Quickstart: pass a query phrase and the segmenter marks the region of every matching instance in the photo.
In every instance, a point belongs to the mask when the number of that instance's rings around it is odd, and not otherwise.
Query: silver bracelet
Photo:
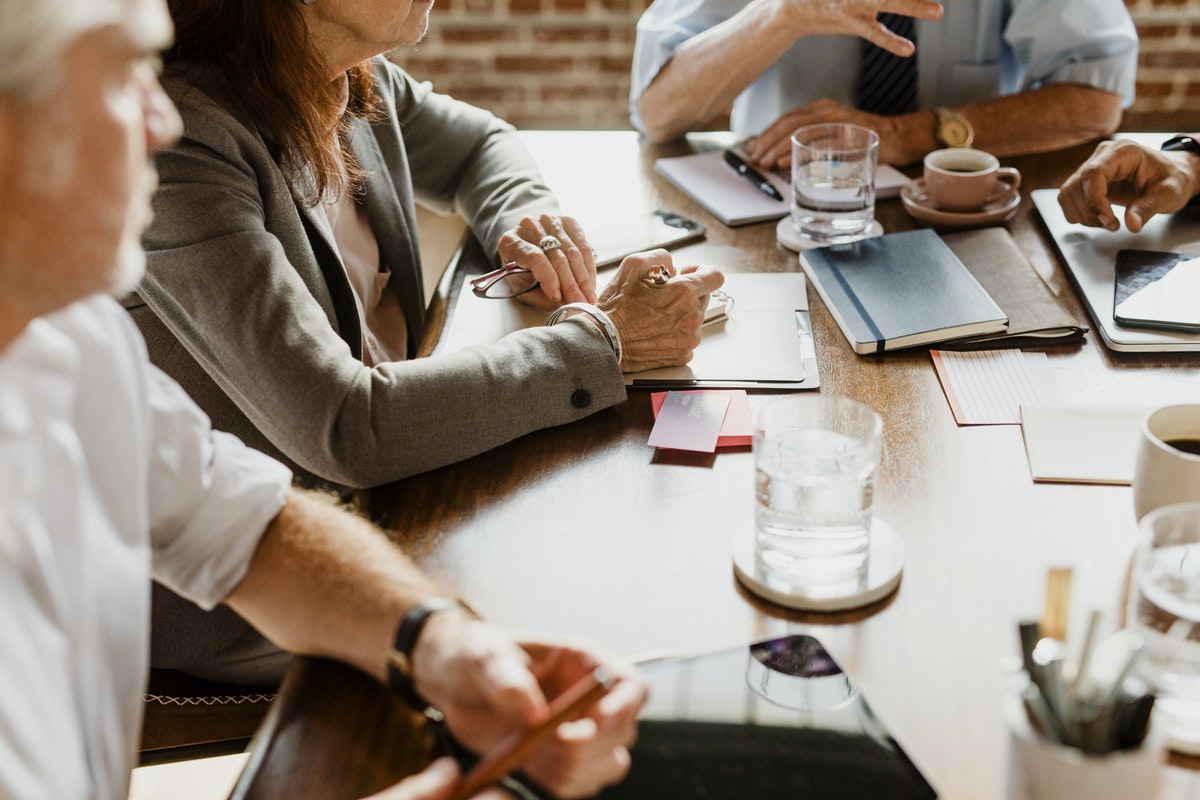
[[[622,357],[622,348],[619,333],[608,314],[592,304],[576,302],[564,305],[552,312],[545,322],[546,326],[552,326],[579,313],[585,313],[591,317],[608,340],[619,365]]]

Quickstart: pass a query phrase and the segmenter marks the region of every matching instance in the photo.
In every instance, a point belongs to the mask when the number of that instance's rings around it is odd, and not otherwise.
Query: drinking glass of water
[[[792,191],[791,220],[801,239],[816,245],[853,241],[868,236],[874,221],[875,181],[880,140],[876,132],[861,126],[843,123],[806,125],[792,135]]]
[[[882,419],[868,406],[847,398],[815,394],[781,398],[765,405],[758,416],[753,442],[756,480],[755,559],[765,570],[809,585],[850,581],[865,574],[872,521],[874,490],[881,445]]]
[[[1155,706],[1155,718],[1164,718],[1171,748],[1200,755],[1200,503],[1189,502],[1163,506],[1147,514],[1140,522],[1140,541],[1135,557],[1127,618],[1128,625],[1143,636],[1147,648],[1137,670],[1158,696]]]

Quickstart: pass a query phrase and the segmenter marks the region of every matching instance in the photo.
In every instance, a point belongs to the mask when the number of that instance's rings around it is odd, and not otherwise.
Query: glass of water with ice
[[[778,399],[766,404],[757,417],[753,442],[756,475],[755,560],[764,570],[808,584],[843,582],[865,574],[872,521],[874,490],[881,445],[882,419],[868,406],[847,398],[807,393]]]
[[[877,133],[865,127],[844,123],[831,123],[806,126],[796,130],[792,137],[792,193],[791,218],[797,234],[805,241],[817,245],[854,241],[868,235],[874,222],[875,184],[879,144]]]
[[[1200,755],[1200,503],[1190,502],[1164,506],[1147,514],[1140,522],[1140,542],[1135,556],[1127,617],[1128,626],[1142,635],[1146,646],[1138,671],[1158,696],[1155,706],[1155,717],[1164,719],[1171,748]]]

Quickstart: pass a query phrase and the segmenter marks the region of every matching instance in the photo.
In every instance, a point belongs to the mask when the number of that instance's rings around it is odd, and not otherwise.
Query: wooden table
[[[1017,653],[1016,620],[1038,616],[1048,567],[1075,567],[1074,620],[1099,607],[1114,619],[1136,534],[1129,487],[1032,483],[1019,426],[957,427],[925,348],[866,358],[853,353],[823,305],[810,288],[822,392],[854,397],[875,407],[884,419],[884,444],[875,511],[901,534],[907,550],[903,581],[896,594],[859,612],[825,615],[790,612],[752,598],[735,581],[730,560],[730,536],[752,516],[753,466],[749,449],[706,456],[657,452],[646,443],[652,420],[648,395],[633,393],[625,404],[568,427],[541,431],[481,456],[374,491],[371,509],[430,573],[471,599],[490,619],[509,625],[585,635],[622,654],[713,649],[792,631],[814,632],[840,660],[943,798],[990,800],[1001,795],[1007,739],[1001,711],[1005,660]],[[389,745],[371,748],[380,758],[328,758],[329,752],[349,752],[403,717],[377,688],[333,666],[301,661],[290,678],[272,735],[264,737],[236,797],[348,797],[385,785],[400,772]],[[632,133],[526,133],[567,213],[598,219],[661,206],[687,214],[709,226],[705,241],[676,250],[676,264],[706,263],[731,271],[797,271],[797,258],[775,242],[774,223],[727,229],[651,170],[654,158],[721,144],[721,135],[697,135],[687,144],[644,147]],[[1106,350],[1093,332],[1083,346],[1047,350],[1067,402],[1152,404],[1196,400],[1200,387],[1197,355],[1122,354]],[[1031,189],[1057,186],[1093,148],[1086,146],[1051,155],[1005,160],[1024,174],[1020,213],[1006,225],[1025,254],[1081,321],[1088,321],[1027,197]],[[916,227],[896,199],[880,202],[876,215],[889,233]],[[459,260],[459,270],[482,272],[479,249],[469,246]],[[313,716],[303,706],[317,696],[343,711]],[[1172,770],[1172,784],[1191,785],[1188,773]],[[462,272],[442,288],[450,294]]]

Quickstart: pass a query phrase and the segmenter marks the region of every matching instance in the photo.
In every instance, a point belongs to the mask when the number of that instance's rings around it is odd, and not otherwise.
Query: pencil
[[[466,800],[520,767],[534,750],[563,723],[578,718],[583,711],[613,688],[617,679],[604,666],[597,668],[562,693],[550,704],[549,715],[545,720],[524,731],[509,736],[486,755],[464,777],[450,800]]]
[[[1043,636],[1065,642],[1067,633],[1069,615],[1072,572],[1071,568],[1053,568],[1048,571],[1046,593],[1043,616],[1041,622],[1041,632]]]

